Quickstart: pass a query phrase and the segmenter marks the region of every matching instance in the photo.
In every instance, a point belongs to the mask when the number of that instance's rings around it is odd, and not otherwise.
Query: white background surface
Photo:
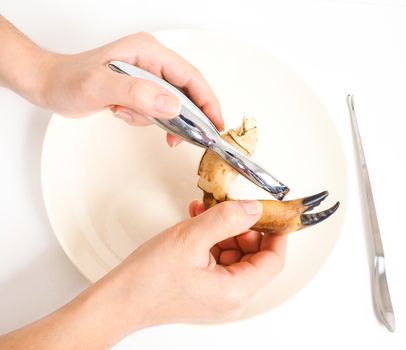
[[[221,326],[166,326],[141,331],[117,345],[117,349],[144,348],[185,348],[204,349],[208,347],[242,349],[250,346],[277,349],[314,348],[340,349],[351,346],[372,349],[404,349],[406,345],[406,283],[404,205],[406,173],[404,163],[406,148],[405,128],[406,34],[406,5],[404,1],[285,1],[283,5],[267,1],[200,2],[184,1],[43,1],[0,0],[1,13],[45,48],[67,53],[88,49],[133,32],[177,28],[215,29],[239,34],[261,43],[303,75],[324,101],[333,118],[342,138],[348,162],[349,200],[346,220],[342,234],[330,259],[313,281],[289,302],[268,313],[247,321]],[[0,333],[5,332],[29,322],[57,308],[88,285],[66,257],[58,245],[49,225],[42,201],[40,183],[40,160],[41,144],[50,114],[32,106],[11,92],[0,89],[0,158],[2,162],[0,176]],[[388,276],[397,322],[396,334],[391,334],[377,322],[374,316],[370,291],[368,240],[363,209],[363,199],[360,194],[345,96],[349,92],[356,94],[356,107],[371,175],[387,261]]]

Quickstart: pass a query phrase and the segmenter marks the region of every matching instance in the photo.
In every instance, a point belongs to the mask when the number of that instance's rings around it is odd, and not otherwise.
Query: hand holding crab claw
[[[284,256],[286,248],[286,236],[280,236],[264,235],[256,231],[250,230],[231,237],[225,239],[225,240],[218,242],[211,248],[210,252],[217,263],[225,266],[229,266],[238,262],[259,263],[263,258],[264,260],[266,254],[274,255],[279,258],[274,260],[273,267],[276,269],[281,269],[283,261],[282,256]],[[189,207],[189,212],[191,217],[197,216],[205,211],[204,205],[194,200]],[[270,274],[267,278],[271,278]]]

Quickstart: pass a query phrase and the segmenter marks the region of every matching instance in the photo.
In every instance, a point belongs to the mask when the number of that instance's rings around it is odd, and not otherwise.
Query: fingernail
[[[161,94],[156,97],[155,101],[155,105],[154,107],[157,112],[168,116],[176,116],[179,112],[181,107],[179,99],[175,97],[169,95]]]
[[[124,110],[120,109],[115,112],[114,115],[115,116],[129,123],[133,122],[133,118],[130,112],[128,112]]]
[[[248,215],[257,215],[261,213],[262,213],[263,209],[261,202],[253,200],[243,200],[245,201],[241,201],[241,204]]]

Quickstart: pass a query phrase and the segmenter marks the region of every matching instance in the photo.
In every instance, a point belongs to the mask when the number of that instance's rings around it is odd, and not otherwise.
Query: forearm
[[[71,350],[101,350],[108,349],[120,340],[130,332],[116,310],[118,310],[115,305],[109,304],[112,300],[110,291],[103,290],[104,287],[97,286],[93,286],[71,302],[52,314],[27,326],[0,337],[0,350],[15,350],[19,349],[30,350],[52,350],[56,349]],[[136,313],[133,318],[136,319]]]
[[[25,98],[36,104],[42,105],[41,99],[44,82],[46,78],[44,71],[50,63],[50,58],[52,54],[40,48],[10,23],[4,17],[0,16],[0,43],[1,47],[0,64],[0,85],[11,89]]]

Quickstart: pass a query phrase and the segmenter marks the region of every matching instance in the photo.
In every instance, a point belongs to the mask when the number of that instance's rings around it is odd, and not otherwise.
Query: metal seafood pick
[[[174,86],[154,75],[139,68],[124,62],[118,61],[112,61],[108,65],[112,70],[124,74],[151,81],[160,85],[167,89],[179,98],[182,104],[180,112],[178,116],[169,120],[165,120],[150,118],[154,123],[173,135],[177,136],[190,143],[210,150],[214,152],[246,178],[258,186],[270,193],[278,200],[282,200],[289,191],[289,188],[279,181],[263,168],[240,152],[222,140],[219,133],[213,124],[195,104]]]
[[[373,300],[376,311],[383,323],[389,331],[395,332],[395,318],[390,296],[386,275],[384,253],[377,217],[370,180],[357,121],[354,106],[354,100],[353,95],[347,95],[347,102],[350,114],[352,125],[361,171],[363,189],[367,200],[367,208],[370,220],[370,229],[372,237],[375,258],[374,259],[373,292]]]

